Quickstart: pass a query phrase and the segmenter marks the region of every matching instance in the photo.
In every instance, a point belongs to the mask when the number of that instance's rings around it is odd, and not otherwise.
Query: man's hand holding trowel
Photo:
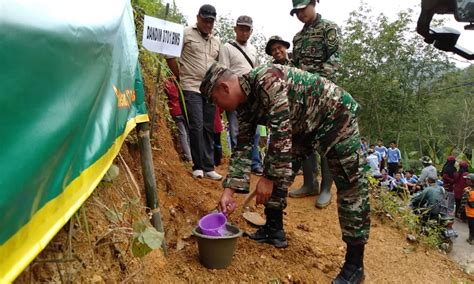
[[[250,223],[256,226],[263,226],[266,221],[260,214],[256,212],[252,212],[248,206],[251,200],[256,196],[256,204],[265,204],[270,197],[272,192],[273,182],[270,180],[262,177],[258,182],[255,190],[251,191],[246,197],[243,203],[241,213],[244,219]],[[225,214],[229,215],[235,210],[236,206],[236,202],[233,196],[234,191],[230,188],[226,188],[223,193],[220,199],[218,206],[219,210]]]

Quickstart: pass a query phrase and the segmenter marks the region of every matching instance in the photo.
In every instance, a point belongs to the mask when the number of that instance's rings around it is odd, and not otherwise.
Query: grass
[[[414,214],[409,207],[409,196],[400,196],[384,187],[378,186],[375,178],[369,176],[369,188],[372,198],[372,214],[376,216],[384,223],[389,223],[394,227],[405,232],[410,235],[414,236],[418,243],[425,245],[432,248],[437,248],[442,242],[439,236],[443,228],[434,224],[428,226],[422,227],[420,217]]]

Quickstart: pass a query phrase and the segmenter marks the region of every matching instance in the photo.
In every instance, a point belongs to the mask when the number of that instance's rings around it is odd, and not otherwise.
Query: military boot
[[[317,198],[315,206],[318,208],[324,208],[328,206],[331,202],[332,195],[331,194],[331,188],[333,183],[333,179],[330,171],[327,158],[323,156],[321,156],[321,185],[320,189],[321,189],[319,197]]]
[[[278,209],[271,209],[265,208],[266,224],[258,229],[255,233],[249,235],[249,238],[256,241],[260,243],[267,243],[272,245],[278,248],[286,248],[288,245],[283,227],[283,211]]]
[[[340,272],[337,276],[332,282],[334,284],[357,284],[362,282],[365,278],[363,264],[364,251],[365,245],[348,245],[346,253],[345,262]]]
[[[319,185],[315,176],[316,170],[315,155],[313,154],[306,159],[302,162],[303,174],[304,182],[302,187],[298,189],[294,190],[289,193],[289,196],[295,198],[300,198],[308,196],[313,196],[319,194]]]

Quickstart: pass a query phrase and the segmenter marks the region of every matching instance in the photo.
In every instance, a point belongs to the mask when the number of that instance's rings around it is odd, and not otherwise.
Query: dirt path
[[[449,257],[461,265],[465,270],[470,272],[470,273],[474,274],[474,247],[466,242],[466,240],[468,237],[468,228],[467,223],[460,222],[458,219],[456,219],[454,225],[455,230],[457,231],[459,236],[454,242],[453,250],[449,253]]]
[[[167,236],[178,236],[170,240],[170,255],[165,263],[162,258],[152,254],[145,258],[145,279],[152,281],[159,279],[165,283],[181,283],[185,282],[202,283],[248,283],[278,281],[271,283],[288,282],[313,283],[329,283],[337,274],[343,261],[345,245],[341,240],[341,235],[334,201],[328,208],[321,210],[314,208],[315,198],[290,199],[284,220],[290,246],[285,249],[276,249],[269,245],[257,244],[246,238],[239,238],[232,265],[224,270],[210,270],[201,266],[198,260],[197,243],[188,233],[196,223],[198,218],[205,213],[199,210],[212,210],[220,193],[220,183],[203,180],[197,181],[191,192],[199,197],[198,206],[194,205],[196,216],[178,217],[168,221],[168,230],[174,231]],[[455,262],[437,251],[414,246],[406,242],[404,234],[373,218],[370,240],[366,250],[365,264],[366,268],[366,283],[450,283],[454,281],[474,282],[474,277],[465,274]],[[231,220],[244,230],[253,231],[238,215],[232,215]],[[184,214],[193,204],[176,204]],[[302,183],[299,176],[293,187],[297,187]],[[257,179],[252,176],[252,184]],[[193,197],[187,200],[194,203]],[[203,193],[199,187],[206,188]]]

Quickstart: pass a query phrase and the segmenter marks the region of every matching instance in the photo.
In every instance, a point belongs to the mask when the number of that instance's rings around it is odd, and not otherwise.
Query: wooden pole
[[[147,122],[137,124],[137,130],[139,143],[141,162],[142,174],[143,176],[145,189],[147,206],[150,208],[152,215],[151,222],[153,226],[157,231],[165,233],[163,226],[157,193],[156,182],[154,171],[152,152],[150,138],[149,123]],[[162,248],[164,252],[165,256],[167,256],[167,249],[166,240],[164,237],[162,244]]]

